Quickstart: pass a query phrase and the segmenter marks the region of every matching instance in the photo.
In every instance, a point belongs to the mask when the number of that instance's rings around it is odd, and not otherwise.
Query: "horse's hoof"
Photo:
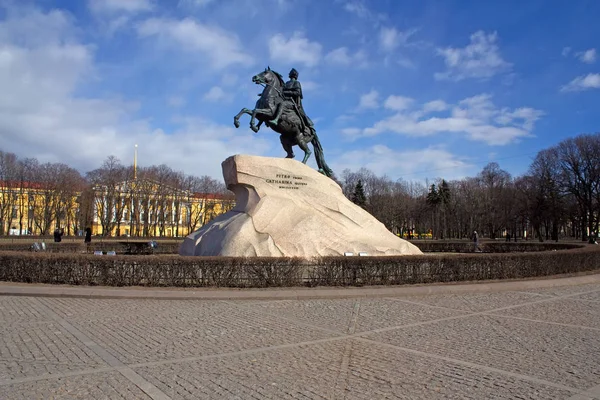
[[[250,127],[255,133],[259,131],[259,128],[255,126],[252,126]]]
[[[239,121],[235,120],[234,121],[234,126],[237,128],[239,128],[240,124]]]

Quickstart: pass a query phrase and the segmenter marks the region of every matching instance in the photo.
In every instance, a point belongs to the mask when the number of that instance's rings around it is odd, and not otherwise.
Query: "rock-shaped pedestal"
[[[224,178],[228,189],[235,193],[236,208],[216,218],[199,230],[186,237],[180,249],[180,255],[219,256],[291,256],[305,257],[342,255],[349,252],[355,255],[362,253],[372,256],[422,254],[417,247],[389,232],[384,225],[367,212],[347,199],[338,184],[310,167],[292,159],[262,157],[243,155],[235,155],[225,160],[222,164]]]

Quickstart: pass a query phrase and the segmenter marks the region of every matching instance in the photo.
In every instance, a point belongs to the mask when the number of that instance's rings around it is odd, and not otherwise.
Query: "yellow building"
[[[43,235],[50,234],[57,228],[63,229],[66,234],[75,234],[77,229],[77,215],[79,211],[78,194],[82,192],[75,188],[52,188],[35,182],[17,181],[0,181],[0,235]]]
[[[234,207],[234,201],[232,197],[218,194],[200,193],[175,188],[149,180],[133,180],[108,188],[99,186],[93,188],[93,211],[92,230],[93,234],[108,236],[165,237],[180,237],[185,236],[198,229],[216,216],[228,211]]]
[[[216,216],[228,211],[234,207],[233,197],[218,194],[198,193],[173,188],[146,180],[136,180],[130,183],[123,183],[110,188],[104,187],[95,187],[91,190],[84,188],[68,188],[46,187],[40,183],[24,182],[0,181],[0,235],[50,235],[58,228],[62,229],[65,235],[81,235],[87,227],[91,227],[93,235],[121,236],[170,237],[182,237],[198,229]]]

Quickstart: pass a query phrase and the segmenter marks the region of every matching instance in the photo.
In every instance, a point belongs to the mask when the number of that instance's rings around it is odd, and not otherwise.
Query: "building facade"
[[[114,186],[110,188],[99,186],[93,188],[93,211],[92,230],[94,234],[105,236],[166,237],[180,237],[188,235],[202,226],[215,217],[234,208],[234,201],[232,197],[219,194],[193,192],[172,187],[150,180],[133,180]]]
[[[212,219],[234,207],[234,199],[230,196],[208,193],[199,193],[173,188],[150,181],[137,180],[107,187],[97,187],[66,190],[62,188],[52,188],[29,182],[0,182],[0,235],[49,235],[56,229],[62,229],[65,235],[82,235],[87,227],[91,227],[93,235],[113,236],[164,237],[182,237],[198,229]]]

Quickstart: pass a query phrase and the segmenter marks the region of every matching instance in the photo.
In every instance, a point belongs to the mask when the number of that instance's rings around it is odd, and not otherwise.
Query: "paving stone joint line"
[[[111,354],[105,349],[99,345],[78,329],[72,325],[66,320],[60,316],[53,310],[38,299],[34,299],[40,308],[44,310],[45,314],[58,323],[73,335],[115,370],[122,374],[123,376],[134,384],[147,395],[154,400],[171,400],[171,398],[158,389],[158,388],[143,378]]]
[[[141,363],[125,365],[63,318],[57,314],[46,305],[38,302],[52,319],[72,334],[111,366],[57,374],[47,374],[42,376],[0,381],[0,386],[11,384],[28,382],[91,374],[116,370],[154,399],[170,399],[167,395],[136,373],[133,368],[148,366],[173,364],[269,351],[306,346],[337,341],[348,340],[347,346],[352,344],[352,339],[373,345],[381,345],[428,358],[439,359],[456,364],[477,368],[481,368],[487,371],[498,373],[524,380],[578,393],[572,399],[588,396],[600,397],[600,386],[595,386],[582,392],[578,389],[537,378],[462,360],[442,356],[380,342],[365,336],[392,330],[481,315],[510,318],[521,319],[533,322],[539,322],[580,328],[597,329],[583,326],[542,321],[532,319],[493,314],[495,312],[536,304],[557,301],[600,291],[594,290],[555,296],[541,295],[546,298],[483,311],[472,312],[390,297],[390,299],[417,305],[450,310],[464,313],[459,315],[359,332],[355,332],[360,311],[360,300],[356,300],[347,335],[336,331],[315,325],[288,318],[262,310],[256,311],[256,308],[231,302],[226,303],[253,310],[260,314],[275,316],[298,325],[303,325],[340,335],[335,337],[244,350],[233,352]]]

